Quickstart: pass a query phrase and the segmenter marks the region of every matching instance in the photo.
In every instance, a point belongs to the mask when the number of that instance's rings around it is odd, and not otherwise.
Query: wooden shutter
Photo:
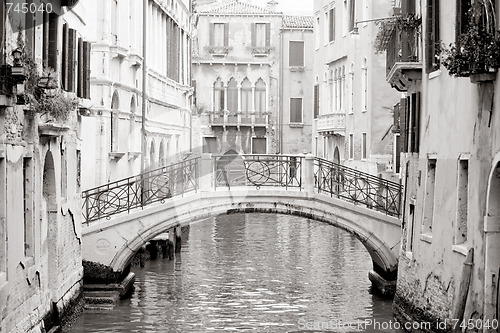
[[[409,139],[409,103],[410,105],[409,101],[408,103],[409,97],[408,97],[401,99],[400,116],[401,130],[402,148],[404,152],[409,152],[408,147],[409,147],[408,143]]]
[[[402,13],[405,14],[414,14],[415,12],[415,0],[402,0],[401,5]]]
[[[270,47],[271,30],[271,25],[270,23],[266,23],[265,26],[266,32],[265,30],[266,38],[266,47]]]
[[[256,46],[256,25],[255,23],[251,23],[251,46],[254,47]]]
[[[84,96],[84,74],[85,70],[84,63],[83,41],[81,37],[78,39],[77,68],[78,73],[77,84],[77,96],[83,98]]]
[[[48,66],[49,45],[49,13],[45,11],[44,13],[43,11],[43,31],[42,52],[43,66],[46,67]]]
[[[229,23],[224,23],[224,45],[225,47],[229,46]]]
[[[420,124],[421,120],[420,113],[420,92],[415,93],[417,94],[413,94],[414,102],[415,123],[414,127],[415,135],[415,147],[414,152],[419,152],[420,140]]]
[[[314,107],[313,105],[314,111],[314,117],[315,119],[318,118],[319,114],[319,84],[316,84],[314,87]]]
[[[439,64],[437,59],[435,58],[437,50],[436,46],[439,41],[439,0],[429,0],[427,4],[426,31],[426,48],[425,52],[426,56],[426,71],[429,72],[433,71],[437,69]]]
[[[214,23],[210,23],[209,34],[209,46],[213,46],[214,44],[214,33],[215,27]]]
[[[49,13],[49,19],[48,54],[48,66],[57,71],[58,64],[57,57],[57,51],[58,41],[57,37],[58,29],[58,15],[54,13]]]
[[[329,14],[329,42],[334,41],[334,9],[330,9]]]
[[[76,46],[76,30],[72,29],[69,29],[69,37],[68,46],[69,50],[68,53],[69,53],[67,65],[68,69],[68,82],[67,91],[74,92],[75,90],[75,68]]]
[[[84,70],[84,81],[83,79],[84,85],[84,98],[90,99],[90,60],[91,46],[89,42],[83,42],[83,65],[85,69]]]
[[[68,88],[68,74],[69,68],[68,64],[69,54],[68,39],[69,35],[68,28],[68,24],[63,24],[62,44],[63,42],[62,57],[63,61],[62,62],[62,68],[61,75],[62,85],[63,89],[67,90]]]

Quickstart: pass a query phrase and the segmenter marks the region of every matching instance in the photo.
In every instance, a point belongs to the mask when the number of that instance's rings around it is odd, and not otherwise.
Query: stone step
[[[114,309],[115,305],[114,303],[112,304],[85,304],[84,307],[85,312],[93,313],[94,312],[109,311]]]

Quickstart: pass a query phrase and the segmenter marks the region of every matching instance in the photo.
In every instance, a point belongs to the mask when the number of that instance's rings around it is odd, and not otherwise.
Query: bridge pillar
[[[200,163],[199,178],[199,186],[201,191],[208,191],[212,190],[213,178],[213,167],[212,163],[211,154],[205,153],[203,153],[201,157]]]
[[[302,173],[303,186],[304,190],[309,193],[313,193],[314,191],[314,156],[311,154],[307,154],[304,159],[304,164],[302,169],[303,175]]]

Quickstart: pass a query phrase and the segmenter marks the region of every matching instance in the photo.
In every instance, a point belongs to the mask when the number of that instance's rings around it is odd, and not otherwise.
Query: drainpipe
[[[147,18],[148,4],[148,0],[143,0],[143,50],[142,54],[143,58],[142,71],[142,104],[141,127],[141,173],[145,171],[146,165],[146,131],[145,127],[146,117],[146,109],[147,105],[146,100],[146,91],[147,87],[146,83],[147,79],[147,71],[146,66],[147,62],[146,58],[147,52]]]

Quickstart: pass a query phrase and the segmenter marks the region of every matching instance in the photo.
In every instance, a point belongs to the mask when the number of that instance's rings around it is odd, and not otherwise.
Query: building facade
[[[294,16],[284,15],[281,33],[281,60],[280,91],[279,95],[281,99],[280,103],[281,107],[280,118],[278,122],[280,130],[279,134],[280,150],[283,154],[311,153],[312,122],[313,118],[312,108],[313,104],[313,68],[314,46],[313,17],[303,16]]]
[[[387,175],[386,171],[392,167],[392,109],[399,99],[399,95],[393,91],[384,81],[385,75],[385,56],[381,53],[377,53],[373,45],[373,41],[377,33],[377,27],[371,20],[387,17],[390,10],[392,1],[384,0],[373,1],[361,0],[348,0],[341,2],[322,0],[314,0],[315,18],[314,96],[313,111],[314,118],[313,127],[313,154],[369,173]]]
[[[423,0],[396,2],[396,12],[401,12],[400,20],[408,24],[396,26],[387,45],[387,81],[404,95],[395,118],[396,137],[400,151],[401,177],[405,186],[405,205],[402,210],[402,250],[399,262],[398,283],[394,304],[396,317],[402,321],[414,320],[433,322],[448,320],[448,325],[426,331],[452,331],[452,319],[469,326],[470,331],[498,332],[499,300],[500,237],[499,219],[500,121],[497,112],[500,107],[500,88],[497,68],[499,64],[486,68],[480,56],[489,51],[471,43],[456,49],[460,51],[472,45],[479,56],[476,61],[466,61],[458,71],[459,77],[450,74],[458,72],[450,61],[449,52],[441,53],[441,42],[445,45],[474,37],[474,31],[486,32],[489,28],[498,39],[498,21],[499,1],[481,1],[472,6],[473,17],[480,20],[467,21],[467,16],[472,4],[467,1],[453,1]],[[422,19],[412,23],[414,17]],[[486,33],[483,42],[490,38]]]
[[[90,96],[89,60],[90,46],[86,24],[88,6],[83,2],[74,7],[60,1],[43,2],[35,1],[20,1],[18,9],[3,2],[0,6],[0,32],[2,41],[0,51],[1,76],[0,109],[0,332],[43,332],[60,325],[60,320],[80,293],[83,275],[81,249],[81,207],[80,184],[82,137],[81,120]],[[22,12],[23,7],[30,9]]]
[[[190,151],[191,141],[191,99],[192,93],[190,72],[191,26],[191,5],[189,1],[178,0],[158,1],[148,1],[146,7],[142,1],[113,1],[93,1],[91,32],[95,41],[92,48],[92,117],[85,118],[82,125],[86,134],[82,156],[90,165],[84,169],[82,177],[85,189],[140,173],[143,168],[153,168],[177,161]],[[146,23],[142,20],[146,10]]]
[[[282,15],[269,8],[263,8],[239,1],[196,7],[196,40],[193,52],[193,77],[196,95],[196,104],[200,133],[194,132],[194,141],[200,153],[276,153],[279,148],[278,144],[279,70],[280,53],[279,42],[279,32],[281,27]]]

